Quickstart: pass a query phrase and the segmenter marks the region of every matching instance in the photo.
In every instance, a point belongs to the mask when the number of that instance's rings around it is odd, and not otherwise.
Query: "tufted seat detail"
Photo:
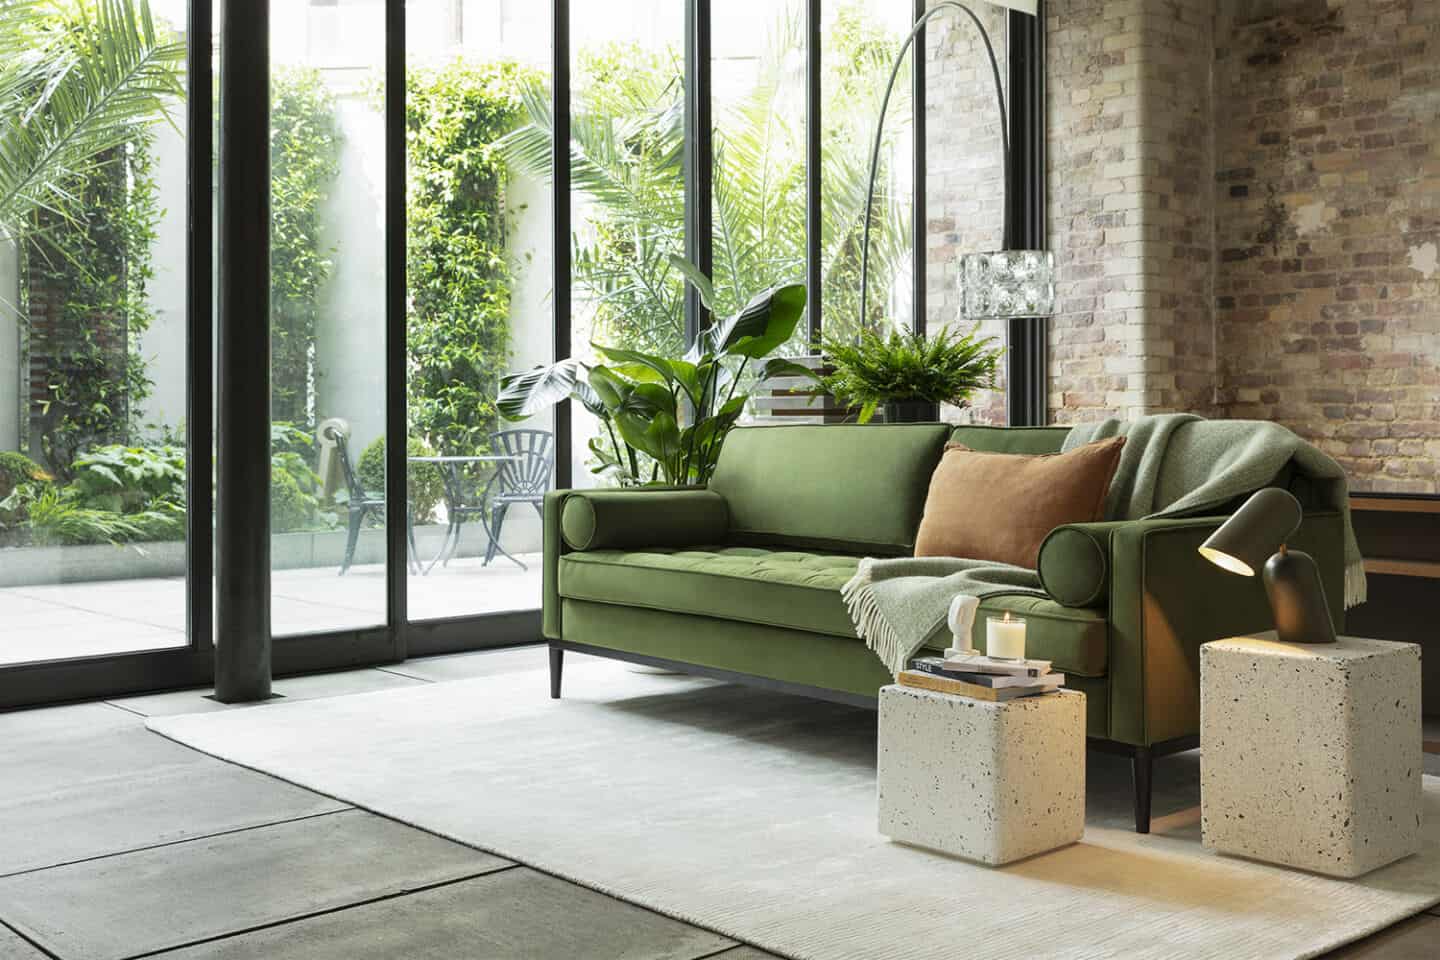
[[[680,549],[608,550],[567,553],[560,559],[559,592],[562,597],[680,612],[842,636],[856,637],[838,590],[855,573],[860,557],[848,555],[733,546],[711,546]],[[645,570],[644,576],[636,576],[637,568]]]

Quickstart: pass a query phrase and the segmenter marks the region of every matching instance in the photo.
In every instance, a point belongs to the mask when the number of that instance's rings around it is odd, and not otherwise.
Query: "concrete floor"
[[[182,747],[143,729],[144,716],[201,710],[266,709],[264,705],[225,708],[193,690],[2,714],[0,727],[0,960],[164,958],[279,958],[488,958],[672,960],[762,960],[771,954]],[[321,697],[541,668],[544,648],[531,647],[411,661],[397,666],[278,680],[275,690],[290,699]],[[1435,956],[1440,930],[1439,908],[1331,955],[1332,959],[1399,960]]]
[[[179,647],[185,646],[185,578],[160,578],[84,582],[0,589],[0,610],[7,626],[0,638],[0,665]],[[272,622],[276,636],[382,625],[385,618],[385,575],[383,565],[354,566],[341,578],[334,567],[274,571],[272,589]],[[538,608],[541,596],[540,555],[520,555],[524,570],[502,557],[485,567],[479,558],[460,558],[425,575],[408,577],[411,618],[419,620]]]

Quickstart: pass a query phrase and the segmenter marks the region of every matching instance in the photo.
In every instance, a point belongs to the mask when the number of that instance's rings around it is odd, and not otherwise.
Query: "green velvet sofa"
[[[855,633],[838,591],[862,556],[908,555],[912,550],[932,472],[951,438],[978,450],[1030,454],[1058,452],[1067,429],[918,424],[746,427],[729,435],[709,487],[553,491],[544,502],[543,632],[550,644],[551,695],[559,697],[564,650],[579,651],[873,707],[879,688],[893,679]],[[1152,758],[1196,745],[1199,726],[1198,647],[1207,641],[1272,626],[1261,582],[1220,571],[1196,550],[1225,517],[1221,515],[1171,520],[1083,523],[1056,528],[1042,546],[1038,570],[1048,596],[989,597],[981,606],[973,641],[984,649],[984,614],[1010,609],[1027,618],[1029,656],[1051,660],[1087,698],[1087,734],[1094,746],[1126,753],[1134,762],[1137,831],[1148,831]],[[1295,546],[1316,556],[1337,624],[1342,623],[1342,520],[1338,513],[1312,510],[1303,487],[1288,470],[1274,481],[1293,490],[1308,509]],[[984,522],[1005,523],[982,490],[975,490],[974,509]],[[926,642],[937,651],[950,644],[944,627]]]

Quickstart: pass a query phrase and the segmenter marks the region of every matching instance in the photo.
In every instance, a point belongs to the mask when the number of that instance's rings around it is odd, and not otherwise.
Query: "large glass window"
[[[895,57],[913,22],[911,4],[878,0],[838,0],[824,6],[822,26],[822,200],[824,212],[821,246],[823,273],[823,326],[826,332],[843,336],[863,326],[890,325],[909,326],[913,321],[913,287],[914,253],[911,238],[914,186],[913,102],[910,66],[913,50],[899,73],[888,109],[871,216],[869,297],[866,317],[860,317],[861,232],[863,227],[871,147],[886,82]]]
[[[629,0],[609,4],[572,4],[571,211],[573,237],[571,355],[595,361],[593,342],[672,356],[684,353],[684,280],[670,258],[684,255],[684,4]],[[610,482],[606,467],[622,448],[584,408],[575,406],[572,453],[576,486]]]
[[[713,260],[717,315],[732,314],[753,295],[777,284],[804,281],[806,257],[805,82],[806,59],[803,2],[791,0],[777,4],[721,4],[714,9],[712,33],[712,106],[715,124],[713,190]],[[808,330],[803,323],[797,332],[793,353],[808,353]]]
[[[384,0],[343,0],[327,4],[275,3],[271,5],[271,302],[272,446],[271,485],[272,625],[277,636],[379,625],[386,623],[384,468],[385,424],[385,117],[379,101],[385,49]]]
[[[142,16],[129,23],[101,16],[94,4],[0,5],[0,77],[18,96],[0,108],[0,327],[0,615],[7,626],[0,640],[0,665],[186,647],[186,360],[187,340],[185,66],[187,16],[184,0],[149,0],[153,30]]]
[[[553,483],[556,453],[552,410],[515,424],[498,418],[494,403],[501,375],[551,361],[553,353],[549,113],[551,52],[548,9],[543,4],[459,3],[454,0],[412,0],[407,7],[407,206],[409,493],[416,554],[408,586],[411,618],[451,617],[538,608],[540,601],[541,500]]]

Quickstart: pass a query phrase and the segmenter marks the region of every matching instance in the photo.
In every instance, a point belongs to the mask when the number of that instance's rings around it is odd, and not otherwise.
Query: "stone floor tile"
[[[7,839],[0,846],[0,875],[19,872],[348,809],[349,805],[247,769],[197,754],[198,762],[151,768],[97,780],[88,780],[0,802],[0,819]]]
[[[0,926],[0,960],[46,960],[45,955],[22,938],[4,926]]]
[[[366,812],[349,811],[186,842],[0,879],[0,919],[65,960],[111,960],[188,944],[505,868],[506,861]]]
[[[421,685],[426,681],[377,669],[365,669],[276,679],[273,684],[273,691],[289,700],[314,699]]]
[[[540,644],[414,659],[383,667],[385,671],[408,677],[436,682],[465,679],[548,668],[547,646]]]
[[[320,916],[162,955],[167,960],[389,960],[452,960],[459,957],[516,960],[694,960],[721,952],[733,941],[524,867]]]
[[[384,690],[417,685],[425,681],[371,668],[274,679],[272,686],[277,698],[263,703],[221,704],[209,696],[214,692],[210,687],[118,698],[108,701],[111,705],[147,717],[166,716],[278,705],[286,702]]]

